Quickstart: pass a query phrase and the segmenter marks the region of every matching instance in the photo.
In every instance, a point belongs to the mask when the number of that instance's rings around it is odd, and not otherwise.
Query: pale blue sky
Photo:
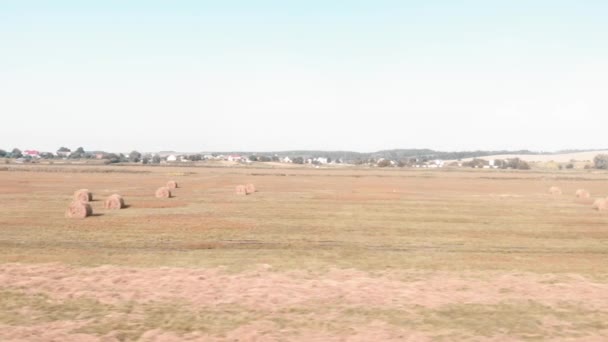
[[[368,151],[393,148],[433,148],[445,150],[486,149],[524,149],[608,148],[605,132],[608,114],[608,1],[404,1],[86,1],[54,1],[0,0],[0,113],[4,129],[0,138],[0,148],[20,147],[53,150],[62,145],[115,151],[142,150],[239,150],[338,149]]]

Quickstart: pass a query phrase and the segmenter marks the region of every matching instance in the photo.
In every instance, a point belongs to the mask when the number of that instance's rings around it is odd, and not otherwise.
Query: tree
[[[598,169],[608,169],[608,154],[598,154],[600,155],[596,155],[594,159],[594,167]]]
[[[7,156],[7,152],[4,150],[0,149],[0,157],[5,157]]]
[[[161,160],[160,156],[157,154],[155,154],[152,158],[152,163],[157,164],[159,164]]]
[[[258,157],[254,155],[251,155],[247,158],[251,161],[254,162],[258,161]]]
[[[10,157],[13,158],[21,158],[23,156],[21,150],[17,148],[14,148],[10,154]]]
[[[302,157],[296,157],[294,158],[293,158],[292,162],[295,164],[304,164],[304,158]]]
[[[495,159],[494,162],[494,166],[501,169],[505,169],[508,168],[508,161],[500,159]]]
[[[507,160],[507,168],[517,169],[522,170],[526,170],[530,169],[530,165],[526,162],[522,160],[519,158],[512,158]]]
[[[83,148],[81,147],[79,147],[75,150],[77,151],[72,152],[69,156],[70,159],[78,159],[85,158],[85,152]]]
[[[68,148],[64,147],[60,147],[57,151],[58,152],[70,152],[72,151]]]
[[[191,154],[193,155],[188,155],[187,159],[191,161],[197,162],[195,161],[201,161],[202,159],[202,155],[200,154]]]
[[[487,165],[489,165],[489,162],[483,159],[478,158],[474,158],[474,159],[468,162],[464,162],[463,165],[463,166],[467,167],[476,168],[481,168]]]
[[[377,164],[378,167],[387,167],[391,165],[391,161],[387,159],[384,159],[380,160]]]
[[[111,163],[119,163],[120,161],[120,157],[117,155],[113,153],[110,153],[105,156],[105,158]]]
[[[521,158],[511,158],[509,159],[504,160],[498,159],[494,160],[494,166],[501,169],[515,169],[526,170],[530,169],[530,165],[525,161],[520,159]]]
[[[130,162],[137,163],[141,160],[141,153],[137,151],[133,151],[129,153],[128,159]]]

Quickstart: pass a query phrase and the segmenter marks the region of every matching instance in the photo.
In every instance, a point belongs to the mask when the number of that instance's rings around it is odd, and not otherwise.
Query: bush
[[[377,164],[378,167],[386,167],[391,166],[391,164],[390,160],[386,159],[382,159],[384,160],[380,160]]]
[[[501,169],[505,169],[508,168],[508,162],[505,160],[498,159],[494,160],[494,166]]]
[[[113,153],[110,153],[105,156],[109,162],[110,163],[119,163],[121,161],[119,156]]]
[[[481,168],[484,166],[489,165],[489,162],[483,159],[477,158],[474,159],[468,162],[464,162],[463,165],[463,166],[467,167],[476,168]]]
[[[606,154],[600,154],[594,157],[594,167],[598,169],[608,169],[608,155]]]
[[[518,158],[512,158],[507,161],[507,167],[509,168],[523,170],[528,170],[530,169],[530,165],[526,162]]]

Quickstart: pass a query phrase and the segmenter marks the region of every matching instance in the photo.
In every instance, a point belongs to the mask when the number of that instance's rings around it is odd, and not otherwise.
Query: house
[[[436,159],[438,160],[434,160],[434,165],[436,165],[436,167],[440,168],[444,167],[445,163],[443,160],[442,160]]]
[[[177,161],[178,157],[178,156],[172,154],[172,155],[167,156],[166,161],[169,162],[173,162]]]
[[[239,155],[229,155],[227,158],[228,161],[239,162],[243,159],[243,157]]]
[[[282,162],[285,163],[292,163],[292,160],[288,157],[287,156],[279,160]]]
[[[40,152],[36,150],[25,150],[22,154],[24,156],[37,159],[40,158]]]

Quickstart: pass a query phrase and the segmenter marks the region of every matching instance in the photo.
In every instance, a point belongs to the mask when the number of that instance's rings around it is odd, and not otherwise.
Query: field
[[[586,187],[594,197],[608,196],[608,174],[580,170],[559,172],[478,170],[282,169],[231,168],[51,166],[13,166],[0,169],[0,340],[68,341],[293,340],[301,341],[460,340],[527,340],[604,341],[608,339],[608,213],[592,211],[590,201],[575,200],[574,190]],[[88,187],[94,194],[94,216],[81,220],[67,220],[63,214],[75,190]],[[116,191],[124,196],[129,208],[117,211],[103,210],[103,199]],[[154,191],[172,178],[180,185],[172,199],[154,199]],[[259,191],[251,196],[235,196],[236,184],[254,183]],[[555,184],[565,190],[562,196],[550,196],[546,190]]]

